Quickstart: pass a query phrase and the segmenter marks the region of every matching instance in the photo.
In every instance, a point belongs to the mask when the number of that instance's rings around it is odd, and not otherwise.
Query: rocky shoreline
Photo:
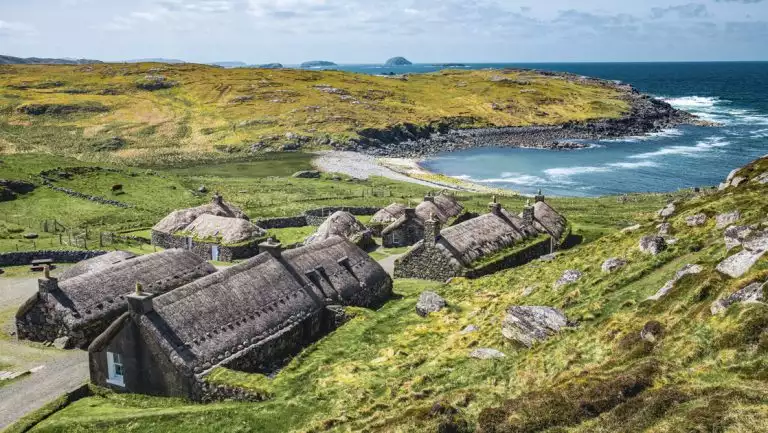
[[[626,92],[626,99],[630,105],[630,111],[625,117],[584,122],[572,122],[555,126],[497,127],[483,128],[462,128],[461,124],[468,124],[472,119],[451,119],[429,126],[401,125],[385,130],[365,130],[360,132],[361,138],[350,142],[345,150],[355,151],[377,156],[408,158],[421,158],[439,153],[481,147],[504,147],[564,150],[582,149],[589,146],[572,140],[593,140],[644,135],[684,124],[707,124],[691,114],[677,109],[665,102],[641,93],[627,85],[602,81],[603,85],[615,87]]]

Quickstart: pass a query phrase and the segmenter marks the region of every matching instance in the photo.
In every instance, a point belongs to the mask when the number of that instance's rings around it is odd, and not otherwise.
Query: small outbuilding
[[[304,245],[310,245],[322,241],[335,236],[339,236],[344,238],[361,248],[366,249],[375,245],[372,231],[360,222],[355,216],[348,212],[342,211],[337,211],[329,217],[318,227],[317,231],[306,239]]]
[[[444,281],[452,277],[463,276],[472,278],[496,272],[503,269],[521,265],[552,252],[564,243],[569,233],[567,221],[544,201],[543,196],[537,196],[537,203],[533,205],[528,204],[519,216],[510,213],[494,200],[490,205],[490,212],[442,230],[441,220],[435,215],[425,222],[423,239],[396,261],[394,273],[397,278],[417,278]]]
[[[405,247],[413,245],[423,239],[424,235],[424,223],[421,219],[417,217],[415,209],[405,209],[403,215],[383,230],[381,235],[382,241],[382,245],[386,248],[390,248]]]
[[[92,340],[106,329],[115,318],[127,310],[127,296],[134,291],[137,284],[154,293],[161,294],[215,272],[215,268],[198,256],[190,252],[176,249],[137,257],[130,253],[122,252],[109,253],[80,263],[66,272],[59,279],[51,277],[47,270],[45,277],[39,280],[39,290],[20,307],[16,314],[17,335],[19,339],[44,342],[50,342],[62,338],[66,339],[65,348],[86,347]]]
[[[376,307],[384,303],[392,294],[392,281],[383,268],[358,247],[342,237],[332,236],[300,248],[282,252],[280,244],[266,243],[261,247],[265,252],[245,262],[195,281],[171,292],[154,298],[145,292],[129,296],[130,310],[119,317],[89,348],[90,371],[92,383],[121,391],[162,396],[182,397],[197,401],[229,397],[204,379],[214,368],[223,367],[239,371],[264,373],[274,370],[274,366],[341,324],[344,317],[343,306]]]
[[[258,254],[258,244],[266,239],[266,231],[252,223],[241,209],[224,201],[220,195],[215,194],[210,203],[198,207],[174,211],[154,226],[151,232],[152,244],[165,248],[178,248],[192,251],[207,260],[230,261],[252,257]]]

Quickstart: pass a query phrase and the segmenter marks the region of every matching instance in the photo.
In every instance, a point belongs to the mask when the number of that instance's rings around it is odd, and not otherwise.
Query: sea
[[[647,135],[608,140],[580,141],[590,144],[586,149],[563,151],[500,148],[489,142],[486,147],[434,155],[421,163],[428,170],[490,186],[531,194],[540,188],[548,195],[565,196],[596,196],[643,192],[669,192],[685,188],[713,186],[722,181],[730,171],[768,153],[768,62],[701,62],[697,63],[494,63],[461,65],[458,69],[475,69],[517,67],[566,72],[629,83],[639,90],[664,100],[676,107],[721,125],[717,127],[682,126]],[[333,69],[372,74],[393,73],[425,73],[440,70],[442,65],[416,65],[396,67],[374,65],[342,65]]]

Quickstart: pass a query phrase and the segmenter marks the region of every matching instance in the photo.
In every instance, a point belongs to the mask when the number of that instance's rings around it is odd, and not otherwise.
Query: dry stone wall
[[[22,266],[30,264],[33,260],[47,258],[53,259],[56,263],[75,263],[105,254],[108,251],[98,250],[68,251],[59,250],[39,250],[41,251],[15,252],[0,253],[0,266]]]

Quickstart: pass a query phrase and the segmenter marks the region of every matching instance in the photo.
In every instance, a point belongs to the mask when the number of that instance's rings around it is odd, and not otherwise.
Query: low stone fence
[[[26,415],[15,423],[7,427],[3,432],[12,433],[25,433],[33,429],[39,424],[57,412],[65,408],[71,404],[81,399],[95,395],[92,389],[88,384],[84,384],[48,403],[39,409],[31,413]]]
[[[254,224],[266,230],[275,229],[299,227],[303,227],[308,225],[307,220],[305,215],[298,215],[300,216],[287,217],[283,217],[262,219],[254,221]]]
[[[102,204],[109,205],[121,208],[130,208],[134,206],[128,204],[113,200],[107,199],[102,197],[89,195],[76,191],[66,188],[54,186],[53,184],[47,181],[44,181],[44,184],[48,187],[56,191],[62,192],[73,197],[79,198],[98,203]]]
[[[264,229],[275,229],[299,227],[310,226],[320,226],[329,216],[338,211],[345,211],[355,215],[373,215],[381,209],[374,207],[354,207],[338,206],[336,207],[326,207],[307,210],[302,214],[297,216],[287,217],[267,218],[254,221],[254,224]]]
[[[102,255],[107,253],[107,251],[97,250],[70,251],[58,250],[40,250],[42,251],[12,252],[0,253],[0,266],[22,266],[30,264],[33,260],[40,259],[53,259],[54,262],[63,263],[76,263],[88,259]]]

